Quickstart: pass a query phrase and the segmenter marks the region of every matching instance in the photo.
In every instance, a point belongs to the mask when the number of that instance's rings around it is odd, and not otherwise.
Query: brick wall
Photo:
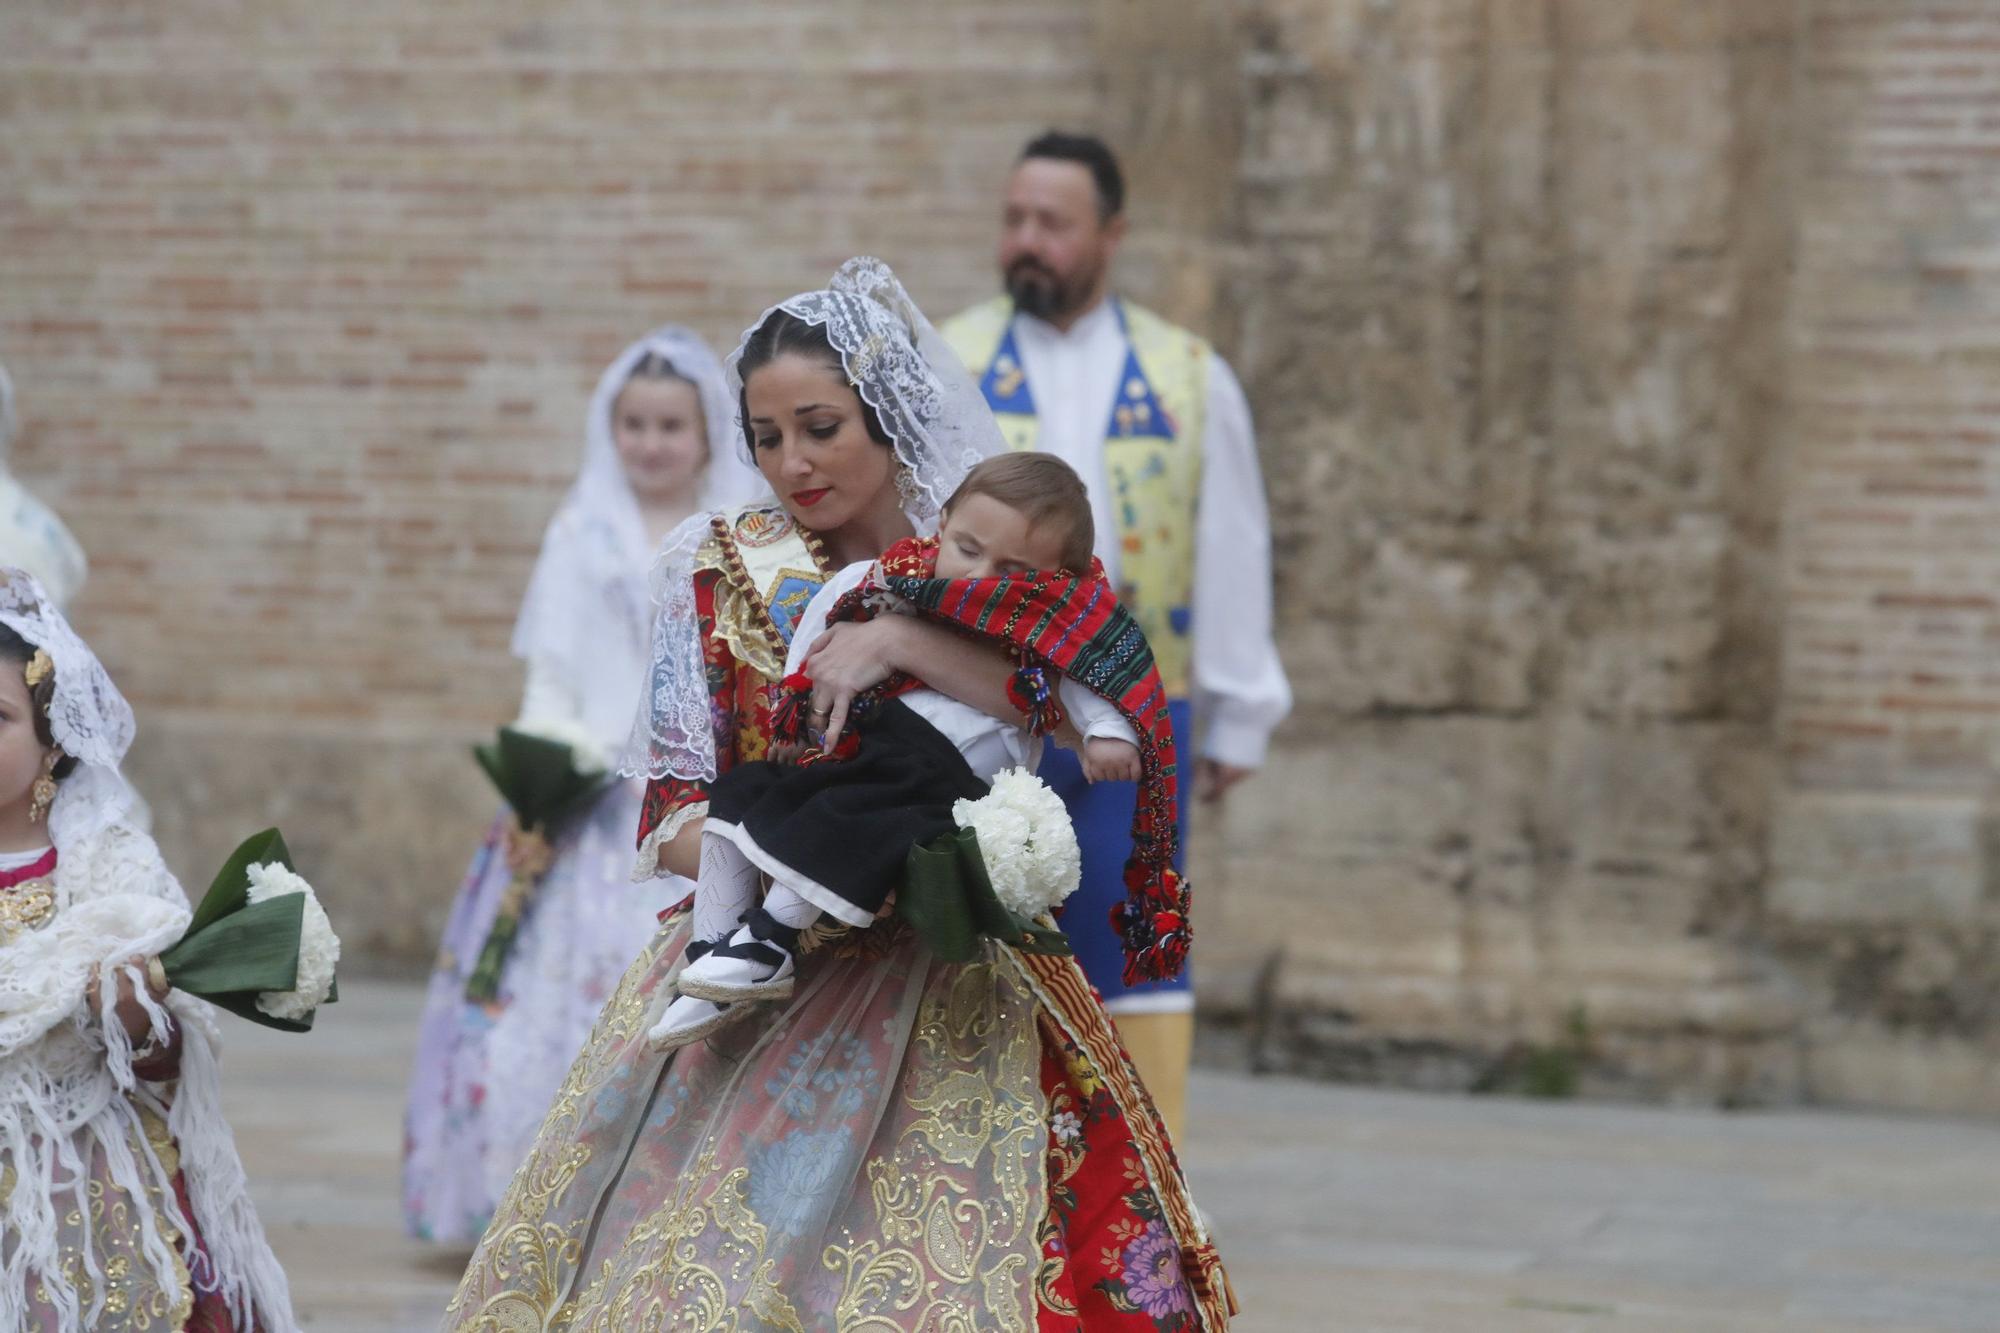
[[[1073,4],[766,3],[412,5],[268,3],[8,5],[0,25],[0,355],[16,377],[26,423],[15,468],[75,527],[94,564],[76,619],[138,705],[143,735],[131,766],[155,804],[165,847],[192,874],[261,821],[282,821],[303,859],[344,893],[356,949],[422,956],[490,806],[463,745],[513,712],[520,677],[505,645],[542,526],[573,471],[586,395],[604,365],[629,338],[669,318],[693,324],[724,348],[767,303],[819,282],[849,253],[875,251],[898,265],[920,300],[941,313],[989,292],[998,184],[1018,144],[1051,121],[1084,121],[1093,106],[1094,18]]]
[[[361,955],[420,959],[490,805],[463,746],[511,711],[519,678],[504,643],[540,528],[572,469],[584,396],[604,362],[632,334],[671,317],[727,342],[758,309],[861,249],[885,254],[935,312],[987,293],[996,185],[1020,140],[1051,122],[1102,126],[1126,153],[1137,225],[1122,268],[1127,289],[1216,336],[1249,385],[1273,486],[1285,647],[1300,701],[1266,778],[1198,829],[1203,990],[1216,1016],[1249,1016],[1267,1063],[1435,1086],[1519,1086],[1524,1071],[1571,1068],[1602,1092],[2000,1107],[1994,940],[2000,719],[2000,392],[1995,392],[1993,147],[2000,130],[2000,13],[1939,0],[1206,0],[1160,14],[1141,0],[441,6],[58,5],[42,0],[0,12],[0,356],[17,372],[28,426],[16,468],[79,529],[96,567],[78,616],[141,708],[135,764],[177,862],[203,868],[244,830],[274,820],[332,886]]]
[[[1992,1109],[2000,1106],[2000,731],[2000,291],[2000,12],[1990,6],[1846,1],[1813,5],[1803,74],[1814,91],[1813,134],[1801,163],[1791,450],[1788,468],[1783,753],[1787,783],[1774,843],[1771,922],[1788,963],[1812,990],[1805,1082],[1815,1096]]]

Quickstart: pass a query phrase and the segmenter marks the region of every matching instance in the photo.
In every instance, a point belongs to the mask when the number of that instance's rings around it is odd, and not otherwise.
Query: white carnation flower
[[[263,992],[256,1001],[259,1009],[272,1016],[301,1022],[326,1000],[333,982],[341,946],[328,917],[308,882],[280,862],[249,865],[247,899],[252,904],[292,894],[303,894],[298,965],[294,989],[283,992]]]
[[[1039,917],[1067,898],[1080,882],[1080,849],[1066,807],[1048,786],[1026,769],[1009,769],[996,776],[988,795],[977,800],[957,800],[952,810],[957,825],[974,830],[995,894],[1006,907],[1027,920]]]
[[[548,717],[521,720],[512,724],[511,729],[541,739],[568,746],[573,764],[579,775],[590,776],[603,774],[610,769],[611,757],[593,734],[578,721],[567,718]]]

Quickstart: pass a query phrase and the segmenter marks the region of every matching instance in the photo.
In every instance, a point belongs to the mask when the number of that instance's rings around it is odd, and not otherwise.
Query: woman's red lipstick
[[[809,508],[817,504],[830,491],[831,487],[795,491],[792,497],[795,502],[805,507]]]

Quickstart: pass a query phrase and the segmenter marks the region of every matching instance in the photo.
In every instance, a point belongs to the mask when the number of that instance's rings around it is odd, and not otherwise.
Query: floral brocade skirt
[[[452,1301],[444,1327],[467,1330],[900,1330],[1215,1332],[1227,1326],[1231,1302],[1218,1259],[1201,1234],[1172,1146],[1073,959],[1020,956],[997,945],[968,965],[940,963],[899,923],[839,935],[801,956],[795,993],[697,1045],[661,1054],[643,1040],[687,939],[686,917],[672,917],[631,968],[559,1091],[527,1160],[513,1180]]]
[[[403,1189],[406,1228],[420,1239],[468,1246],[478,1239],[501,1193],[525,1156],[559,1085],[625,970],[658,929],[658,914],[689,889],[684,881],[631,882],[631,838],[641,798],[637,784],[618,784],[557,836],[550,868],[534,891],[505,964],[496,999],[482,1004],[466,1000],[465,986],[512,877],[504,855],[505,812],[496,820],[475,856],[452,906],[427,994],[405,1118]]]

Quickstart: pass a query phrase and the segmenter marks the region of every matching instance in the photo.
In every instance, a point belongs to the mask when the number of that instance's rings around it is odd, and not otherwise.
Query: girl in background
[[[671,882],[631,882],[631,840],[639,818],[642,784],[621,780],[553,835],[552,859],[525,912],[492,1002],[468,1001],[466,984],[517,863],[531,851],[501,817],[475,855],[451,911],[427,999],[405,1124],[404,1191],[406,1226],[419,1239],[471,1245],[532,1138],[564,1073],[623,971],[655,931],[657,914],[687,890]],[[589,406],[584,459],[577,480],[549,525],[511,645],[528,666],[519,726],[612,756],[628,735],[647,667],[652,610],[647,571],[658,539],[696,509],[740,502],[760,481],[731,446],[735,415],[713,352],[689,329],[667,325],[633,344],[604,372]]]

